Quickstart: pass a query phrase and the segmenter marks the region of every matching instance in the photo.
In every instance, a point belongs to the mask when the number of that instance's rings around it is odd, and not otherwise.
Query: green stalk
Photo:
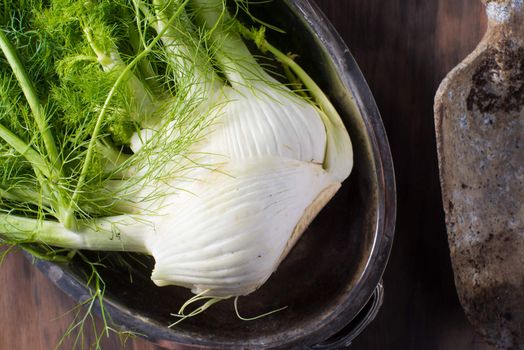
[[[22,201],[43,207],[49,211],[51,206],[51,202],[45,198],[38,192],[33,191],[29,189],[10,188],[8,189],[4,188],[0,184],[0,199],[6,199],[14,202],[18,202]]]
[[[201,46],[192,45],[194,42],[187,44],[180,38],[188,37],[192,40],[198,39],[198,35],[194,26],[184,11],[178,11],[184,8],[188,1],[174,0],[153,0],[153,4],[157,21],[151,25],[158,31],[160,30],[164,31],[162,38],[164,45],[171,55],[170,58],[175,64],[175,70],[176,78],[179,82],[183,81],[187,81],[187,77],[194,79],[189,82],[193,91],[191,93],[193,96],[200,88],[206,97],[210,95],[219,88],[221,80],[216,73],[206,54],[204,59],[198,50],[202,50]],[[168,24],[169,10],[177,6],[178,16],[176,16],[180,23],[174,21]]]
[[[128,90],[131,94],[134,100],[134,105],[137,109],[136,113],[131,113],[131,116],[135,118],[133,121],[143,125],[144,124],[154,124],[154,121],[149,120],[156,108],[154,102],[153,97],[147,90],[143,83],[130,69],[126,69],[126,65],[117,50],[116,46],[114,46],[108,51],[104,51],[97,46],[92,36],[92,32],[88,27],[84,27],[83,31],[89,44],[94,52],[97,56],[98,60],[104,71],[108,72],[116,69],[127,72],[125,78]]]
[[[68,228],[74,227],[75,220],[74,215],[76,205],[80,194],[85,184],[87,174],[89,170],[93,156],[101,126],[110,103],[117,90],[117,89],[138,62],[144,57],[150,53],[153,48],[161,39],[168,27],[167,25],[162,31],[160,31],[147,47],[128,64],[123,70],[113,85],[103,105],[99,114],[90,140],[88,146],[85,160],[81,170],[78,182],[70,202],[67,214],[67,219],[63,224]],[[167,24],[170,25],[183,10],[188,1],[189,0],[185,0],[183,4],[171,18]]]
[[[353,163],[352,156],[352,146],[351,141],[341,118],[339,114],[329,99],[322,90],[308,74],[290,57],[273,46],[265,39],[263,30],[259,31],[250,30],[238,22],[237,27],[241,34],[247,38],[253,41],[262,52],[268,51],[272,54],[284,65],[290,68],[306,87],[319,107],[319,113],[325,125],[328,139],[327,141],[326,154],[323,166],[327,171],[331,172],[334,176],[342,181],[350,171]],[[354,111],[358,110],[353,106]]]
[[[223,0],[191,0],[197,11],[197,20],[203,24],[209,29],[211,36],[219,47],[216,57],[225,75],[233,86],[237,84],[241,85],[249,81],[256,81],[258,80],[267,81],[269,77],[253,56],[242,40],[236,29]]]
[[[83,249],[101,251],[119,251],[149,253],[146,243],[148,236],[148,224],[136,221],[129,216],[116,217],[90,222],[80,222],[78,232],[69,230],[57,221],[41,220],[17,216],[10,214],[0,214],[0,239],[10,243],[35,243],[71,249]],[[134,231],[120,232],[118,227],[132,227]]]
[[[37,161],[34,167],[38,168],[37,176],[42,188],[51,193],[55,197],[57,218],[62,219],[67,218],[67,205],[65,197],[61,190],[51,190],[50,188],[63,180],[61,175],[62,167],[62,163],[59,157],[57,148],[50,128],[43,113],[43,108],[38,97],[35,89],[15,49],[7,38],[4,32],[0,29],[0,46],[19,83],[29,105],[36,122],[44,143],[50,162],[49,165],[41,155],[36,156],[36,152],[32,152],[28,149],[20,149],[26,158],[30,157],[32,161]],[[6,137],[15,142],[12,146],[16,148],[22,146],[17,140],[3,130],[4,139]],[[46,175],[40,177],[40,173]]]
[[[7,38],[4,32],[0,29],[0,46],[20,85],[30,107],[40,132],[53,167],[57,169],[61,169],[61,163],[59,160],[58,151],[51,131],[44,116],[41,104],[34,87],[23,65],[14,48]]]
[[[0,200],[3,199],[5,199],[13,201],[18,201],[20,200],[20,196],[17,194],[12,193],[12,191],[8,191],[0,187]]]
[[[158,73],[156,73],[149,59],[146,57],[139,62],[138,66],[139,76],[141,76],[140,80],[146,89],[146,90],[152,92],[149,94],[152,98],[155,93],[160,93],[162,90],[162,86],[158,79]],[[143,31],[140,27],[140,9],[136,1],[133,1],[135,8],[136,27],[132,26],[129,27],[129,40],[134,50],[134,55],[139,54],[142,49],[147,46],[145,39],[145,35]]]
[[[263,52],[268,51],[272,54],[283,64],[291,69],[305,85],[317,103],[322,107],[323,111],[329,115],[339,115],[335,108],[319,86],[316,83],[292,58],[282,52],[270,44],[267,40],[258,38],[253,32],[239,24],[239,27],[242,28],[242,34],[251,39],[254,40],[258,48]],[[340,118],[333,118],[332,122],[339,127],[344,127],[344,126]]]
[[[52,167],[50,169],[48,162],[32,147],[0,123],[0,138],[4,140],[8,144],[12,147],[25,158],[29,161],[37,175],[41,174],[48,178],[54,177],[53,171],[56,171],[56,169]]]

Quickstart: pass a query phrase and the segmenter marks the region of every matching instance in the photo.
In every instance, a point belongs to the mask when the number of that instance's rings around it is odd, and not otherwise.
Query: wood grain
[[[387,131],[396,169],[398,200],[398,215],[395,241],[388,267],[384,277],[386,293],[384,305],[376,320],[354,343],[353,349],[469,349],[474,350],[489,349],[475,333],[467,322],[458,301],[454,286],[440,195],[433,115],[433,97],[440,82],[448,71],[472,51],[485,31],[486,22],[481,0],[462,0],[418,1],[413,0],[355,1],[318,0],[336,25],[360,66],[375,97]]]
[[[445,74],[474,48],[484,31],[485,20],[480,0],[317,0],[340,33],[356,58],[376,98],[389,138],[395,163],[398,189],[398,221],[396,237],[389,265],[384,277],[386,292],[385,304],[374,323],[354,342],[352,349],[381,350],[386,349],[443,349],[490,350],[474,332],[467,322],[458,302],[454,287],[445,230],[438,177],[432,106],[434,93]],[[0,350],[22,349],[45,350],[52,349],[72,319],[70,315],[60,317],[75,305],[47,280],[17,252],[7,258],[0,270]],[[158,349],[143,339],[128,341],[124,348],[148,350]],[[114,335],[104,340],[104,349],[120,349],[119,341]],[[69,349],[70,343],[62,348]]]

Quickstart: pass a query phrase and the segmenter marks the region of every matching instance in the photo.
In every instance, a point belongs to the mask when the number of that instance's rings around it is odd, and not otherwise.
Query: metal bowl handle
[[[384,289],[382,279],[375,289],[368,302],[355,318],[337,334],[323,342],[312,346],[308,349],[315,350],[335,350],[349,347],[355,338],[362,333],[362,332],[375,318],[383,302],[384,294]]]

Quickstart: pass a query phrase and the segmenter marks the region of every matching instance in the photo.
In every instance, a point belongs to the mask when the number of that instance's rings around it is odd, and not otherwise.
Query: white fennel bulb
[[[327,140],[325,127],[318,110],[281,87],[273,87],[266,83],[259,82],[248,88],[237,89],[224,87],[223,100],[217,100],[212,123],[203,139],[192,147],[192,161],[208,164],[208,167],[189,167],[182,180],[142,187],[140,203],[144,203],[152,191],[158,191],[158,186],[167,186],[165,192],[176,189],[172,195],[156,197],[148,203],[149,210],[155,213],[154,230],[147,245],[149,252],[155,259],[155,268],[152,275],[153,281],[159,285],[173,284],[190,288],[194,292],[218,297],[249,294],[267,280],[315,215],[341,186],[340,181],[323,168]],[[174,164],[164,169],[175,169],[179,164]],[[188,161],[174,158],[173,163]]]
[[[209,295],[218,296],[245,295],[253,291],[267,280],[290,247],[294,234],[300,234],[302,220],[306,220],[315,208],[316,201],[332,195],[340,186],[320,165],[281,157],[258,157],[247,160],[230,162],[218,172],[210,172],[208,176],[192,184],[166,208],[171,214],[158,218],[155,225],[157,233],[149,248],[157,263],[151,277],[158,285],[175,284],[190,288],[196,294],[207,290]]]
[[[24,155],[35,169],[29,180],[11,188],[0,186],[0,193],[11,204],[18,196],[24,199],[16,210],[0,211],[0,239],[21,244],[31,243],[75,249],[142,252],[156,259],[151,278],[158,286],[175,285],[189,288],[195,293],[218,298],[250,294],[261,286],[272,274],[319,211],[333,196],[350,173],[353,165],[352,145],[348,133],[337,112],[322,91],[292,59],[271,46],[258,32],[249,31],[228,16],[221,0],[193,0],[191,15],[186,12],[187,1],[155,1],[136,7],[136,23],[143,23],[148,29],[134,28],[143,35],[156,31],[154,39],[130,40],[139,53],[129,62],[115,41],[100,42],[96,34],[112,32],[100,23],[105,17],[93,24],[86,13],[78,14],[86,38],[88,49],[94,52],[101,75],[116,76],[103,104],[97,104],[90,113],[97,115],[95,122],[88,120],[78,124],[86,128],[59,145],[71,147],[62,167],[58,161],[41,154],[0,124],[0,137],[11,147]],[[299,94],[268,74],[245,46],[239,33],[253,40],[262,51],[270,51],[303,85]],[[103,128],[108,114],[117,120],[121,117],[136,130],[127,140],[130,151],[116,148]],[[19,192],[18,187],[39,181],[43,183],[35,189]],[[54,149],[52,136],[46,141],[53,157],[63,157]],[[154,48],[159,67],[145,61]],[[17,214],[35,207],[39,209],[34,216]],[[82,55],[71,62],[93,62],[92,58]],[[93,171],[94,159],[98,159],[101,171]],[[96,96],[96,88],[89,86],[88,91]],[[71,7],[72,14],[83,8]],[[62,134],[75,130],[68,126]],[[42,119],[42,130],[49,131]],[[0,45],[6,40],[0,34]]]

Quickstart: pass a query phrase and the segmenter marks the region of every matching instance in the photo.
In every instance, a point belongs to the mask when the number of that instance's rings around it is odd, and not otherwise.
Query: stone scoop
[[[469,320],[488,342],[502,349],[524,349],[524,107],[524,0],[485,0],[488,23],[488,29],[483,39],[474,52],[448,74],[440,86],[435,99],[435,122],[442,194],[452,263],[456,285],[460,301]]]

